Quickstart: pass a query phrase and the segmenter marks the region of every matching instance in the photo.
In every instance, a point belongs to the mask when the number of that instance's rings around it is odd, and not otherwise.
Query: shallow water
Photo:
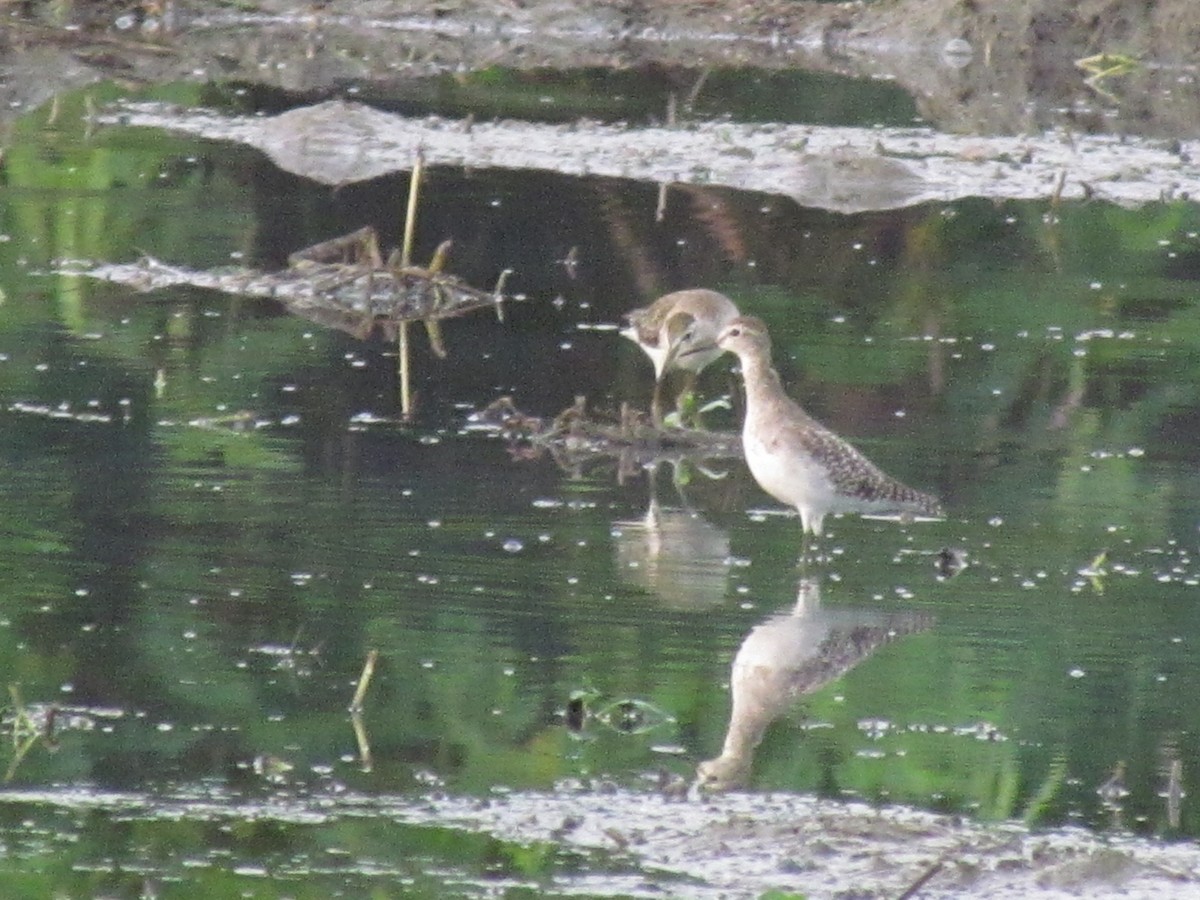
[[[279,172],[253,151],[146,130],[85,127],[83,93],[23,116],[13,128],[0,201],[0,407],[4,524],[0,659],[34,724],[14,728],[9,785],[28,791],[3,804],[8,873],[35,889],[126,891],[203,868],[209,890],[270,890],[262,872],[317,873],[310,896],[409,879],[414,893],[533,889],[547,875],[610,865],[566,851],[366,814],[351,827],[253,814],[226,820],[168,812],[179,791],[219,785],[222,797],[315,797],[337,810],[341,797],[481,796],[609,782],[644,793],[693,776],[697,763],[720,753],[730,714],[730,662],[752,627],[795,603],[801,574],[816,579],[825,609],[927,617],[930,627],[894,638],[828,686],[776,712],[749,764],[749,789],[903,804],[979,817],[1195,838],[1200,824],[1189,798],[1200,692],[1198,405],[1200,213],[1186,201],[1123,209],[1100,203],[962,202],[851,216],[808,210],[776,197],[694,187],[671,189],[659,224],[655,185],[530,173],[432,169],[422,197],[417,259],[453,235],[452,271],[482,287],[512,267],[507,321],[481,314],[445,323],[450,358],[434,360],[416,328],[417,417],[400,422],[393,347],[323,330],[264,303],[188,288],[150,294],[51,272],[56,259],[134,260],[141,252],[181,266],[280,265],[290,251],[370,223],[396,242],[407,178],[394,176],[331,190]],[[801,573],[799,520],[781,513],[735,460],[618,477],[616,461],[563,471],[548,455],[524,459],[495,434],[470,427],[469,413],[506,394],[526,413],[551,418],[581,394],[599,411],[649,402],[650,363],[611,330],[623,311],[686,285],[718,288],[770,326],[789,391],[888,471],[945,499],[946,521],[905,524],[844,518],[828,522],[819,564]],[[369,759],[345,711],[369,649],[381,652],[361,723]],[[180,86],[160,90],[172,99],[247,110],[254,97]],[[78,803],[77,790],[130,791],[142,806],[115,812]],[[721,111],[758,120],[760,96],[734,78]],[[843,112],[820,125],[879,121],[880,88],[870,85],[861,121]],[[1128,794],[1106,805],[1095,791],[1122,762]],[[729,364],[704,373],[706,396],[733,393]],[[955,578],[938,577],[937,558],[948,547],[970,563]],[[57,707],[51,744],[36,738],[47,706]],[[578,731],[565,726],[573,696],[590,717]],[[734,428],[737,414],[716,410],[709,424]]]

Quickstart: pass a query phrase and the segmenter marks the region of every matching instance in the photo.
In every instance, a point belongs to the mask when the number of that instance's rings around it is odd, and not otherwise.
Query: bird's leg
[[[659,466],[659,462],[655,460],[646,470],[648,478],[648,484],[650,500],[652,506],[656,506],[657,500],[657,478]]]
[[[813,567],[815,572],[819,572],[822,565],[828,562],[830,557],[822,552],[821,535],[805,530],[802,537],[799,567],[801,577],[805,576],[809,566]]]
[[[796,601],[794,605],[792,615],[801,616],[814,612],[820,605],[820,583],[818,577],[810,577],[802,573],[798,580]]]
[[[802,542],[798,566],[801,578],[806,577],[812,550],[809,531],[806,529],[802,531]]]
[[[662,428],[663,424],[662,409],[662,378],[656,378],[651,403],[651,415],[652,423],[655,428]]]

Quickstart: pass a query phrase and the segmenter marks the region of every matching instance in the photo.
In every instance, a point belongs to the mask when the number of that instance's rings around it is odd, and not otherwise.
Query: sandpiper
[[[647,307],[636,309],[626,314],[629,325],[619,333],[635,342],[649,356],[655,367],[655,384],[650,413],[656,426],[662,423],[661,394],[662,384],[668,372],[677,368],[687,373],[687,382],[680,396],[692,390],[698,374],[724,352],[716,344],[716,337],[725,326],[739,315],[738,309],[728,297],[715,291],[704,289],[689,289],[666,294]]]
[[[764,323],[755,317],[739,317],[730,322],[718,335],[717,346],[739,356],[748,401],[743,431],[744,452],[751,472],[762,489],[782,502],[798,508],[804,534],[821,535],[826,514],[848,512],[910,517],[916,514],[935,517],[944,515],[938,498],[911,488],[887,475],[847,442],[812,418],[786,394],[779,376],[771,364],[770,339]]]

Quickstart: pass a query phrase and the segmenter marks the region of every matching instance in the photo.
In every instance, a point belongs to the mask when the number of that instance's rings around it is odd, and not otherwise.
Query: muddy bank
[[[315,827],[373,817],[473,834],[483,833],[526,846],[547,846],[578,855],[586,862],[545,880],[508,882],[507,886],[553,896],[687,897],[702,900],[760,897],[771,889],[813,897],[896,898],[925,878],[916,897],[1003,900],[1118,897],[1139,900],[1192,896],[1200,884],[1200,852],[1191,844],[1160,844],[1123,834],[1098,836],[1076,829],[1035,833],[1016,825],[981,826],[905,808],[875,808],[863,803],[838,803],[788,795],[727,794],[707,799],[688,799],[614,788],[586,789],[578,786],[549,793],[518,792],[486,798],[366,796],[343,792],[335,796],[277,794],[262,802],[213,788],[163,795],[101,791],[9,790],[0,795],[0,802],[55,807],[76,816],[101,810],[126,823],[156,819],[193,822],[247,821],[289,823]],[[483,882],[479,889],[491,897],[498,883]]]
[[[519,795],[497,802],[438,800],[430,804],[438,822],[468,825],[517,842],[554,841],[584,852],[606,851],[635,862],[642,874],[630,877],[618,888],[635,896],[661,896],[663,873],[675,879],[675,889],[695,898],[757,897],[772,889],[812,896],[897,897],[928,875],[917,896],[924,898],[1028,898],[1103,897],[1146,898],[1180,895],[1200,885],[1200,851],[1189,845],[1161,845],[1127,836],[1099,837],[1077,829],[1036,834],[1015,825],[984,827],[904,808],[878,809],[859,803],[843,804],[790,795],[729,794],[709,801],[670,800],[659,796],[615,792],[544,796]]]
[[[848,213],[895,208],[974,196],[995,199],[1095,199],[1131,205],[1200,195],[1200,144],[1050,133],[1023,137],[966,138],[922,129],[876,129],[700,123],[686,127],[634,128],[580,122],[568,127],[518,122],[473,123],[392,115],[358,104],[331,101],[269,117],[224,117],[205,110],[185,110],[159,104],[124,104],[99,116],[100,123],[152,127],[245,144],[261,149],[282,169],[333,186],[408,170],[419,151],[430,165],[539,170],[571,175],[630,179],[668,185],[719,186],[790,197],[802,206]]]
[[[1083,132],[1124,132],[1171,137],[1195,136],[1200,128],[1200,96],[1194,48],[1200,45],[1200,5],[1184,0],[1147,4],[1112,0],[1023,2],[985,5],[946,0],[909,0],[852,4],[715,2],[594,3],[583,7],[556,0],[539,0],[517,5],[488,0],[421,0],[417,2],[330,0],[315,13],[311,4],[294,0],[262,0],[232,9],[198,2],[168,4],[164,16],[133,15],[116,4],[92,7],[80,33],[35,17],[18,18],[11,9],[4,34],[0,107],[8,113],[42,104],[57,91],[115,77],[150,83],[179,80],[244,80],[311,95],[369,83],[404,93],[413,89],[412,80],[497,66],[517,69],[658,66],[681,70],[708,67],[800,68],[895,81],[915,97],[922,115],[935,127],[952,132],[1017,134],[1059,125]],[[1100,52],[1126,54],[1139,60],[1129,71],[1089,84],[1075,61]]]

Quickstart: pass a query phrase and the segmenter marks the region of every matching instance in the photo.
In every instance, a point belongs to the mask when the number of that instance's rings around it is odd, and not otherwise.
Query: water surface
[[[133,259],[143,252],[181,266],[280,265],[290,251],[370,223],[395,243],[407,182],[401,175],[331,190],[282,173],[252,151],[144,130],[86,128],[82,93],[15,123],[0,198],[0,407],[4,524],[0,659],[34,725],[55,706],[54,746],[14,733],[3,832],[13,851],[5,868],[32,890],[129,891],[199,876],[209,890],[270,890],[264,871],[304,875],[311,897],[399,882],[417,892],[483,894],[489,879],[515,890],[593,867],[616,874],[622,864],[381,815],[307,822],[303,816],[162,814],[183,792],[214,791],[231,803],[353,798],[473,797],[604,784],[645,793],[692,778],[698,762],[719,754],[730,715],[730,664],[750,629],[794,604],[802,574],[817,580],[826,609],[928,617],[929,627],[886,643],[833,683],[778,711],[750,762],[748,788],[967,813],[973,817],[1192,838],[1200,828],[1189,798],[1200,692],[1198,415],[1200,215],[1186,200],[1127,209],[1096,203],[966,201],[850,216],[804,209],[783,198],[693,187],[670,190],[661,223],[655,185],[517,172],[432,170],[422,198],[417,259],[452,235],[454,272],[483,287],[508,267],[517,301],[502,324],[485,313],[446,324],[449,359],[434,359],[416,330],[417,415],[400,420],[394,347],[319,329],[268,304],[189,288],[151,294],[51,272],[57,258]],[[548,454],[526,459],[497,435],[470,427],[469,414],[505,394],[529,414],[552,417],[582,394],[598,412],[649,402],[650,362],[611,329],[625,310],[687,285],[717,288],[769,324],[789,392],[890,472],[945,499],[946,521],[908,524],[844,518],[828,522],[819,564],[800,571],[800,524],[759,490],[736,460],[619,477],[616,460],[562,470]],[[345,710],[369,650],[381,653],[361,721],[370,759]],[[756,84],[736,81],[713,101],[757,117]],[[704,373],[707,397],[736,393],[729,362]],[[1127,795],[1107,806],[1096,790],[1122,764]],[[97,807],[76,802],[79,789],[136,799]],[[859,125],[879,121],[880,88],[870,86]],[[938,575],[946,548],[970,563],[955,578]],[[568,729],[572,698],[595,717]],[[716,411],[710,425],[735,429],[737,412]],[[637,83],[597,105],[621,109]],[[242,109],[254,99],[231,90],[223,100]]]

